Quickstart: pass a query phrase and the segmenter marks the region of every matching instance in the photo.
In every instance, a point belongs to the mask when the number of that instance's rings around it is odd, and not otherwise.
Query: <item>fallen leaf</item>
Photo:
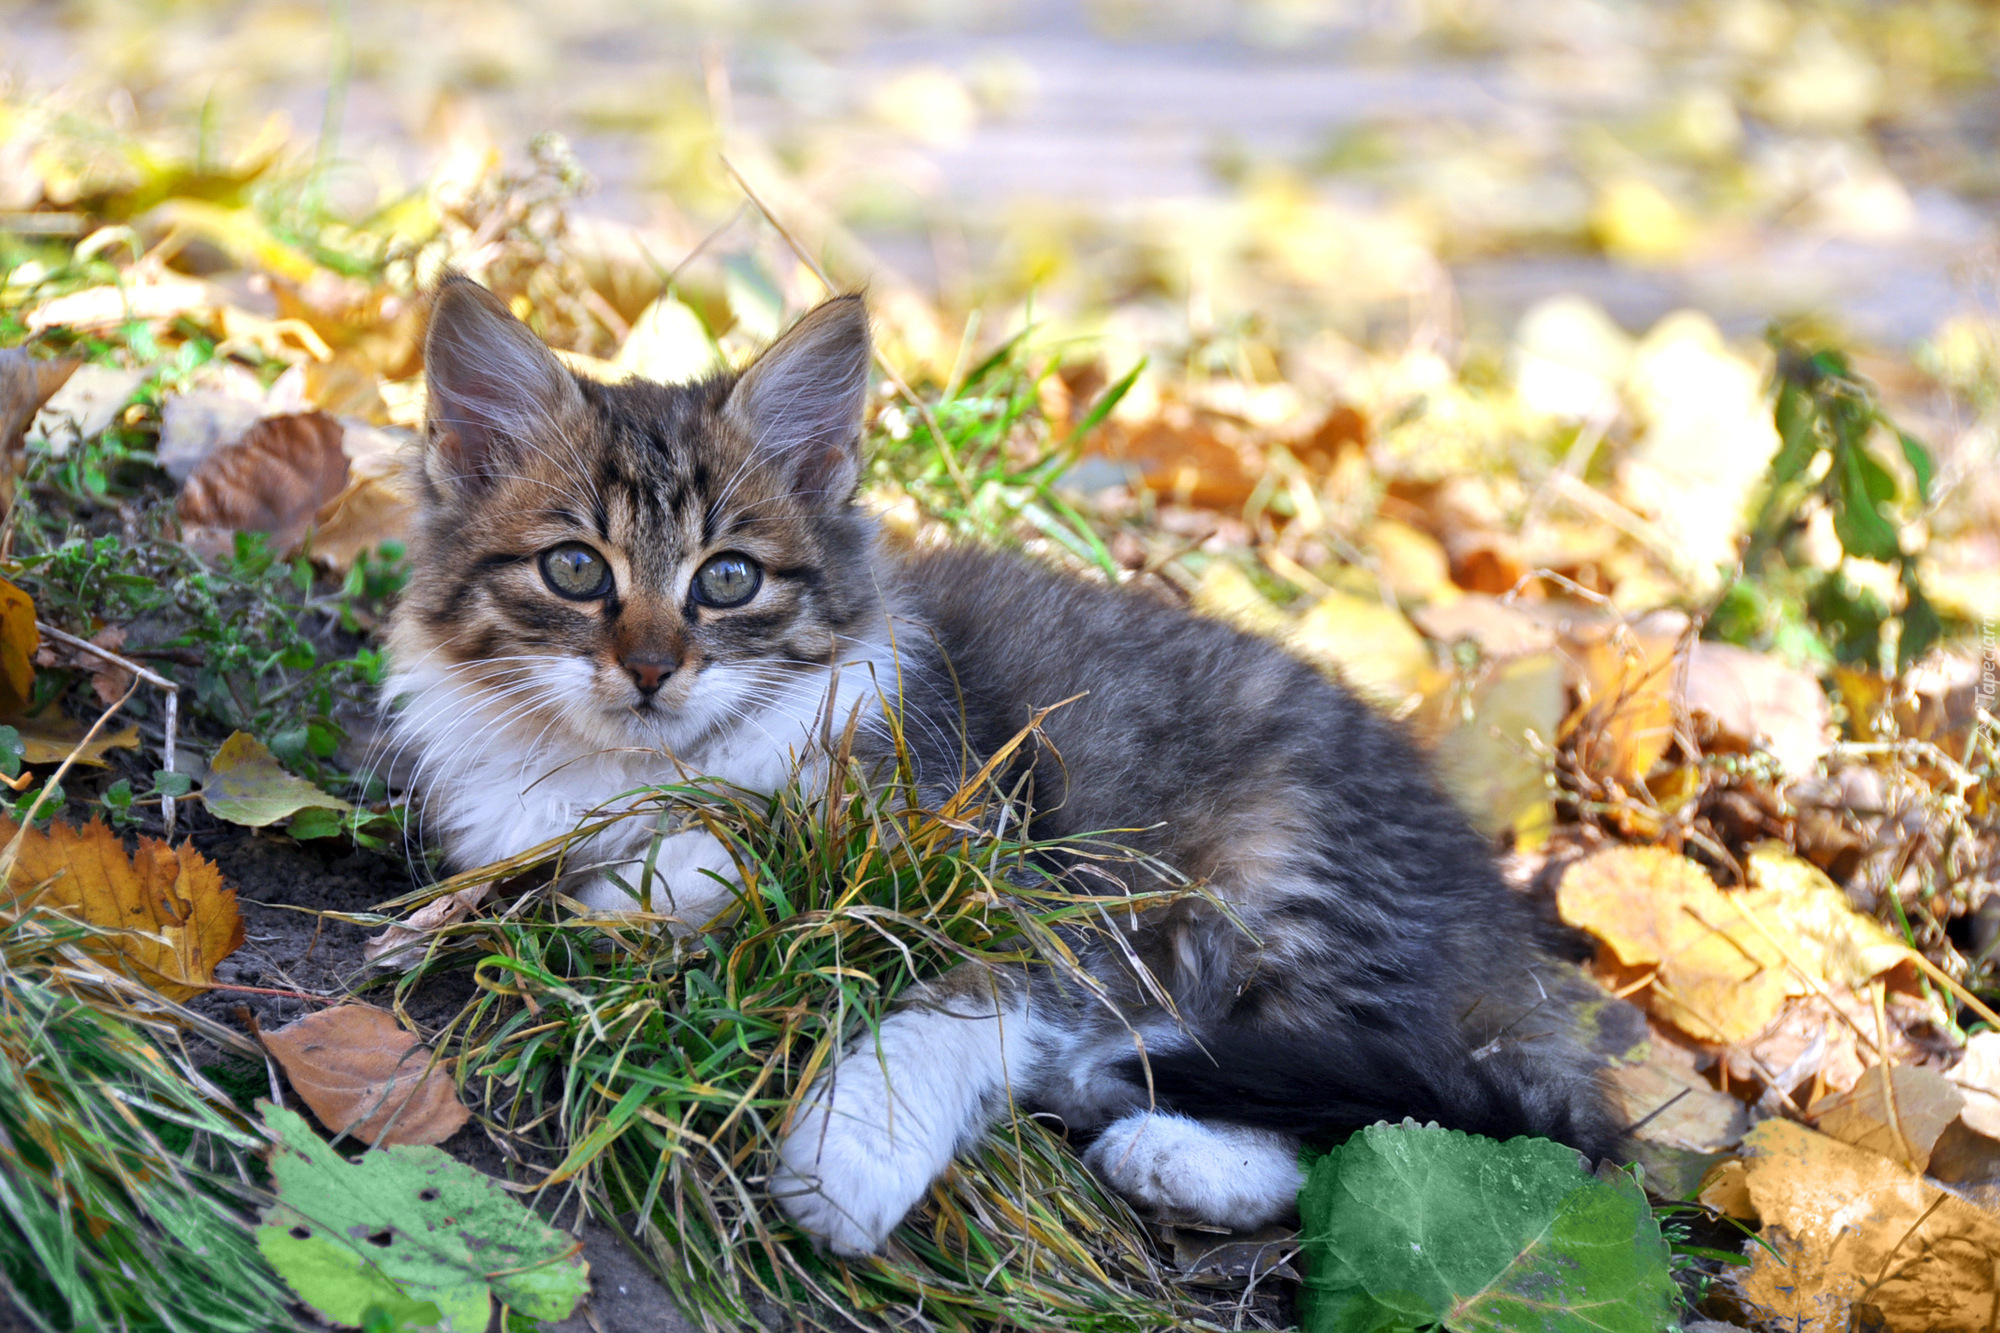
[[[1972,1129],[1991,1138],[2000,1139],[2000,1032],[1986,1031],[1972,1035],[1958,1064],[1948,1071],[1947,1076],[1961,1090],[1965,1103],[1962,1113],[1963,1122]]]
[[[208,775],[202,786],[202,799],[211,813],[229,822],[259,828],[286,819],[307,807],[346,811],[353,809],[349,803],[286,771],[272,753],[256,739],[239,730],[227,738],[211,760]]]
[[[162,322],[208,310],[215,302],[208,284],[158,270],[142,275],[133,270],[121,285],[90,288],[53,299],[28,312],[25,323],[32,332],[62,326],[84,331],[109,331],[132,321]]]
[[[1477,647],[1482,657],[1501,659],[1550,650],[1556,645],[1556,632],[1522,608],[1488,594],[1467,592],[1448,603],[1419,606],[1412,611],[1411,618],[1430,639],[1448,645],[1469,641]]]
[[[1290,623],[1284,612],[1271,603],[1238,567],[1219,559],[1205,568],[1192,595],[1192,607],[1200,614],[1229,623],[1246,632],[1274,638],[1284,634]]]
[[[15,728],[23,743],[23,761],[29,764],[58,764],[74,754],[76,763],[94,767],[106,767],[105,754],[114,749],[139,749],[139,731],[135,723],[117,731],[107,727],[86,744],[90,725],[60,713],[53,703],[33,715],[16,715],[0,718],[0,723]]]
[[[24,447],[26,430],[45,403],[61,388],[81,363],[72,357],[40,361],[31,357],[26,347],[0,349],[0,513],[11,506],[17,464]]]
[[[1932,1149],[1947,1126],[1958,1118],[1966,1100],[1945,1076],[1920,1065],[1877,1065],[1869,1067],[1851,1089],[1821,1098],[1809,1106],[1807,1114],[1819,1131],[1852,1145],[1876,1152],[1919,1173],[1927,1169]]]
[[[264,1125],[274,1142],[269,1158],[276,1202],[266,1211],[255,1235],[259,1250],[302,1300],[338,1324],[361,1326],[376,1306],[400,1329],[442,1324],[449,1333],[483,1333],[491,1321],[495,1296],[530,1324],[564,1320],[589,1290],[589,1271],[576,1240],[546,1223],[492,1179],[428,1146],[406,1146],[368,1152],[355,1162],[344,1161],[297,1113],[263,1103]]]
[[[1543,653],[1502,662],[1476,684],[1466,706],[1434,745],[1434,760],[1442,784],[1484,833],[1495,834],[1511,829],[1520,845],[1536,845],[1554,825],[1554,807],[1544,758],[1529,738],[1551,747],[1564,714],[1566,695],[1563,664],[1551,653]]]
[[[261,378],[231,360],[206,363],[195,374],[192,387],[167,397],[163,404],[160,437],[155,451],[159,464],[177,483],[183,483],[213,453],[241,439],[257,422],[268,417],[310,413],[316,404],[306,394],[310,380],[304,368],[294,366],[266,387]]]
[[[1520,1137],[1506,1142],[1407,1122],[1367,1127],[1314,1163],[1299,1198],[1306,1277],[1301,1296],[1301,1323],[1308,1330],[1377,1330],[1426,1327],[1442,1322],[1461,1329],[1537,1328],[1552,1333],[1650,1333],[1667,1325],[1675,1300],[1668,1250],[1640,1186],[1623,1171],[1593,1178],[1573,1150],[1546,1140]]]
[[[313,560],[341,572],[351,567],[363,554],[389,543],[405,543],[414,525],[416,506],[406,485],[399,460],[393,455],[373,454],[357,457],[349,450],[349,485],[324,505],[314,518],[310,546]],[[347,436],[351,442],[356,432],[350,429]]]
[[[1565,723],[1563,737],[1578,736],[1578,751],[1589,769],[1631,785],[1642,781],[1671,745],[1674,729],[1674,655],[1686,625],[1684,618],[1662,612],[1631,625],[1595,626],[1573,630],[1567,644],[1581,676],[1582,703]]]
[[[343,427],[332,417],[316,412],[259,420],[239,441],[208,456],[186,480],[175,507],[189,545],[204,551],[227,551],[234,532],[249,531],[271,534],[273,547],[286,551],[296,545],[323,506],[341,494],[347,484],[348,460],[342,448]]]
[[[12,714],[25,707],[31,697],[34,672],[34,659],[40,640],[33,601],[27,594],[6,580],[0,578],[0,714]]]
[[[1737,939],[1724,932],[1741,921],[1702,867],[1663,848],[1619,847],[1605,849],[1568,867],[1557,891],[1562,920],[1593,933],[1626,968],[1656,968],[1644,994],[1651,1010],[1700,1040],[1734,1043],[1752,1039],[1774,1019],[1789,990],[1784,959],[1774,947],[1745,928]]]
[[[1988,1333],[1999,1292],[1994,1283],[2000,1268],[2000,1220],[1926,1182],[1889,1159],[1784,1120],[1769,1120],[1752,1130],[1745,1140],[1745,1188],[1777,1256],[1754,1243],[1746,1247],[1753,1264],[1732,1282],[1761,1317],[1802,1333],[1846,1333],[1852,1327],[1872,1326],[1890,1333]]]
[[[1239,511],[1255,491],[1259,479],[1245,465],[1240,451],[1202,422],[1177,423],[1156,419],[1131,428],[1115,421],[1107,424],[1092,442],[1092,452],[1115,462],[1135,465],[1145,488],[1181,505],[1227,512]]]
[[[79,828],[56,821],[46,832],[30,828],[21,840],[9,887],[24,893],[43,885],[32,901],[112,932],[87,943],[88,951],[171,999],[185,1000],[214,984],[213,968],[243,943],[245,936],[234,889],[224,888],[218,869],[186,842],[174,848],[158,840],[141,837],[136,854],[128,856],[119,837],[97,821]],[[0,818],[0,842],[13,839],[18,827]]]
[[[261,1034],[264,1045],[284,1069],[294,1089],[326,1128],[372,1145],[433,1144],[444,1141],[466,1123],[471,1114],[460,1101],[449,1072],[415,1034],[400,1026],[389,1011],[362,1004],[343,1004],[305,1016],[283,1028]]]
[[[1710,719],[1721,735],[1741,749],[1764,748],[1777,757],[1786,774],[1794,778],[1811,775],[1830,746],[1831,709],[1815,677],[1776,658],[1724,643],[1696,642],[1689,652],[1685,682],[1685,703],[1690,712]]]
[[[1732,1159],[1716,1166],[1703,1181],[1697,1197],[1700,1202],[1729,1218],[1754,1223],[1759,1220],[1748,1190],[1746,1166],[1740,1159]]]
[[[33,660],[36,667],[77,670],[86,673],[91,682],[93,692],[102,704],[108,706],[123,696],[134,680],[131,671],[85,649],[54,641],[41,643],[35,651]],[[124,645],[126,630],[120,626],[108,626],[91,637],[90,642],[112,653],[117,653]]]
[[[1408,698],[1432,663],[1427,643],[1398,609],[1383,602],[1336,591],[1328,593],[1305,612],[1286,639],[1287,646],[1310,661],[1337,670],[1343,681],[1362,695],[1392,706]]]
[[[1854,909],[1845,892],[1818,868],[1786,851],[1779,843],[1754,847],[1746,861],[1751,888],[1729,895],[1742,914],[1753,915],[1766,934],[1775,934],[1789,956],[1800,961],[1812,972],[1840,987],[1858,986],[1910,959],[1912,951],[1878,922]]]
[[[427,935],[466,918],[492,891],[492,882],[485,882],[442,896],[414,912],[405,922],[390,926],[364,942],[364,961],[394,963],[407,951],[422,943]]]
[[[44,406],[27,433],[29,441],[40,441],[53,455],[62,456],[81,443],[97,437],[119,420],[152,373],[150,367],[117,367],[88,363],[80,365]]]
[[[1737,1098],[1717,1091],[1703,1076],[1679,1063],[1668,1060],[1651,1060],[1636,1065],[1611,1067],[1608,1078],[1621,1103],[1625,1124],[1638,1126],[1632,1132],[1636,1138],[1701,1152],[1713,1152],[1735,1145],[1748,1127],[1748,1107]]]

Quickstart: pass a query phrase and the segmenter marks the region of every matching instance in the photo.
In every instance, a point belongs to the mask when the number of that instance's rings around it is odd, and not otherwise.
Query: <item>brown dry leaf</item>
[[[1765,1318],[1801,1333],[1845,1333],[1852,1327],[1877,1327],[1888,1333],[1990,1333],[2000,1264],[2000,1220],[1926,1182],[1888,1159],[1786,1121],[1772,1119],[1752,1130],[1745,1140],[1744,1183],[1752,1205],[1783,1260],[1756,1245],[1747,1248],[1753,1265],[1734,1281],[1738,1291]]]
[[[23,761],[30,764],[60,763],[74,753],[74,762],[94,767],[106,767],[104,756],[111,749],[138,749],[140,744],[137,723],[118,730],[105,729],[86,744],[89,725],[60,713],[53,703],[34,715],[16,715],[0,718],[0,724],[15,727],[23,743]]]
[[[1429,638],[1447,645],[1470,640],[1485,658],[1507,658],[1551,650],[1557,642],[1554,630],[1518,606],[1487,594],[1467,593],[1446,604],[1432,604],[1413,609],[1412,618]]]
[[[34,655],[35,667],[79,670],[88,674],[94,694],[102,704],[108,706],[124,695],[134,682],[131,671],[87,650],[63,643],[51,641],[40,645]],[[90,642],[112,653],[118,653],[124,645],[127,633],[122,626],[108,626],[91,637]]]
[[[24,893],[46,884],[32,901],[90,924],[119,932],[93,940],[88,947],[97,956],[171,999],[185,1000],[214,984],[213,968],[243,943],[245,936],[234,889],[224,888],[218,869],[186,842],[175,848],[157,840],[141,837],[136,855],[128,857],[120,839],[105,825],[95,822],[80,829],[57,821],[46,833],[31,828],[21,841],[9,887]],[[12,822],[0,818],[0,843],[12,839],[17,830]]]
[[[1741,1160],[1732,1159],[1716,1166],[1703,1181],[1697,1197],[1701,1203],[1730,1218],[1753,1223],[1759,1221],[1747,1187],[1747,1169]]]
[[[34,360],[25,348],[0,349],[0,513],[11,505],[16,460],[23,448],[26,431],[44,405],[69,378],[82,362],[73,358]]]
[[[388,927],[364,943],[364,961],[395,963],[400,955],[423,942],[427,935],[466,918],[474,908],[490,894],[493,886],[491,882],[484,882],[440,897],[411,914],[406,922]]]
[[[33,601],[27,594],[6,580],[0,578],[0,714],[12,714],[25,707],[31,697],[34,672],[34,659],[40,640]]]
[[[1965,1102],[1962,1114],[1963,1122],[1973,1130],[1994,1139],[2000,1139],[2000,1032],[1988,1031],[1970,1036],[1960,1062],[1948,1072],[1947,1077],[1959,1087]]]
[[[408,486],[400,450],[400,441],[384,432],[350,427],[344,435],[343,448],[349,459],[349,485],[320,509],[314,520],[311,550],[314,560],[342,572],[351,567],[363,553],[391,542],[406,542],[415,520],[415,505]]]
[[[265,418],[249,429],[240,440],[209,455],[186,480],[176,505],[189,545],[204,551],[227,550],[235,531],[271,533],[273,548],[286,551],[296,545],[323,506],[341,494],[347,483],[348,461],[342,447],[343,429],[337,420],[321,412]]]
[[[294,1089],[326,1128],[373,1145],[437,1144],[453,1135],[470,1118],[444,1065],[433,1062],[432,1052],[388,1011],[362,1004],[343,1004],[302,1018],[276,1031],[261,1034],[264,1045],[283,1067]]]
[[[1205,424],[1194,422],[1183,424],[1157,419],[1129,428],[1114,422],[1101,431],[1092,445],[1092,453],[1137,467],[1144,487],[1179,504],[1221,511],[1239,511],[1256,489],[1259,478],[1245,467],[1240,451]]]
[[[1710,719],[1723,739],[1746,751],[1761,746],[1777,757],[1786,774],[1795,778],[1812,774],[1830,745],[1831,708],[1815,677],[1772,656],[1721,643],[1697,642],[1691,648],[1687,664],[1685,702],[1690,712]]]
[[[1933,1146],[1948,1125],[1958,1118],[1966,1100],[1945,1076],[1919,1065],[1877,1065],[1869,1067],[1851,1089],[1821,1098],[1808,1107],[1808,1115],[1820,1131],[1849,1144],[1876,1152],[1920,1173],[1927,1169]]]
[[[1699,1073],[1672,1059],[1654,1059],[1638,1065],[1612,1067],[1609,1078],[1621,1105],[1625,1124],[1639,1126],[1631,1132],[1639,1139],[1705,1153],[1719,1151],[1738,1142],[1748,1126],[1748,1108],[1737,1098],[1717,1091]]]
[[[1664,755],[1672,741],[1674,729],[1674,655],[1685,627],[1684,618],[1661,612],[1631,626],[1593,627],[1573,632],[1569,646],[1582,678],[1583,700],[1565,725],[1564,736],[1578,735],[1580,752],[1589,770],[1631,785],[1640,782]]]

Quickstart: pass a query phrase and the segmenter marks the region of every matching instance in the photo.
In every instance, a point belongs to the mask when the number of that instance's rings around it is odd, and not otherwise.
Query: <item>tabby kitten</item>
[[[1108,1184],[1160,1217],[1243,1229],[1292,1210],[1300,1141],[1406,1115],[1488,1135],[1547,1135],[1598,1157],[1616,1152],[1618,1135],[1531,915],[1396,727],[1275,646],[1160,603],[977,548],[916,552],[884,543],[854,501],[870,356],[866,310],[854,295],[818,306],[744,372],[677,386],[576,378],[488,293],[456,277],[438,292],[426,347],[430,405],[413,576],[391,633],[399,737],[418,754],[425,823],[461,867],[517,853],[646,786],[700,774],[766,792],[788,782],[828,718],[898,706],[920,783],[946,793],[1049,704],[1043,743],[1004,779],[1027,778],[1035,838],[1128,828],[1135,848],[1207,883],[1237,919],[1194,899],[1144,913],[1082,958],[1115,1002],[1114,1010],[1043,973],[962,968],[922,988],[818,1077],[795,1115],[770,1191],[798,1224],[842,1254],[872,1252],[1011,1097],[1062,1117]],[[730,907],[731,858],[705,831],[670,833],[652,865],[651,902],[692,927]],[[567,889],[593,910],[633,909],[653,831],[630,819],[597,838]]]

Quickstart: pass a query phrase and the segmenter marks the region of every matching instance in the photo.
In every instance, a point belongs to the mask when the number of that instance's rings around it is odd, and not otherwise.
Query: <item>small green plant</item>
[[[1935,465],[1923,444],[1895,426],[1842,352],[1830,348],[1810,349],[1773,334],[1776,355],[1774,419],[1780,439],[1767,490],[1743,560],[1743,578],[1729,589],[1710,620],[1711,634],[1733,642],[1778,648],[1803,659],[1837,660],[1892,672],[1909,666],[1942,637],[1945,626],[1921,584],[1917,552],[1902,549],[1902,524],[1919,515],[1930,497]],[[1815,572],[1789,556],[1814,512],[1826,510],[1843,555],[1892,567],[1896,588],[1894,603],[1850,578],[1843,568]],[[1881,451],[1897,450],[1910,475],[1910,485],[1901,485]]]
[[[1076,464],[1083,442],[1127,394],[1143,369],[1143,362],[1108,387],[1062,440],[1051,439],[1039,411],[1040,382],[1055,370],[1052,362],[1037,369],[1030,364],[1024,331],[995,350],[923,410],[902,404],[883,411],[872,451],[875,477],[903,489],[927,512],[960,534],[983,539],[1006,533],[1019,524],[1057,543],[1078,559],[1116,575],[1118,566],[1090,524],[1056,489],[1057,482]]]

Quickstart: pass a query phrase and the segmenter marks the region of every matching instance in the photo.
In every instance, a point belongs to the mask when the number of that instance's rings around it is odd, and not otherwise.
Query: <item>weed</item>
[[[958,965],[1034,966],[1061,984],[1094,987],[1075,962],[1081,940],[1131,903],[1089,893],[1094,867],[1130,856],[1106,840],[1040,843],[1022,836],[972,784],[941,813],[923,810],[904,781],[872,788],[848,761],[818,797],[798,787],[768,798],[699,787],[660,789],[629,817],[654,818],[669,800],[733,847],[745,885],[734,925],[680,940],[642,924],[517,916],[452,928],[426,967],[465,944],[489,950],[474,968],[483,995],[461,1016],[464,1080],[508,1133],[556,1156],[542,1188],[611,1218],[629,1217],[679,1300],[715,1328],[742,1326],[759,1304],[778,1303],[811,1327],[845,1327],[842,1309],[920,1328],[1132,1329],[1199,1325],[1200,1309],[1161,1268],[1139,1223],[1082,1165],[1056,1128],[1027,1114],[1011,1118],[939,1183],[879,1261],[845,1262],[825,1256],[781,1219],[762,1188],[795,1099],[836,1047],[867,1031],[904,988]],[[1139,906],[1179,891],[1163,884]]]

